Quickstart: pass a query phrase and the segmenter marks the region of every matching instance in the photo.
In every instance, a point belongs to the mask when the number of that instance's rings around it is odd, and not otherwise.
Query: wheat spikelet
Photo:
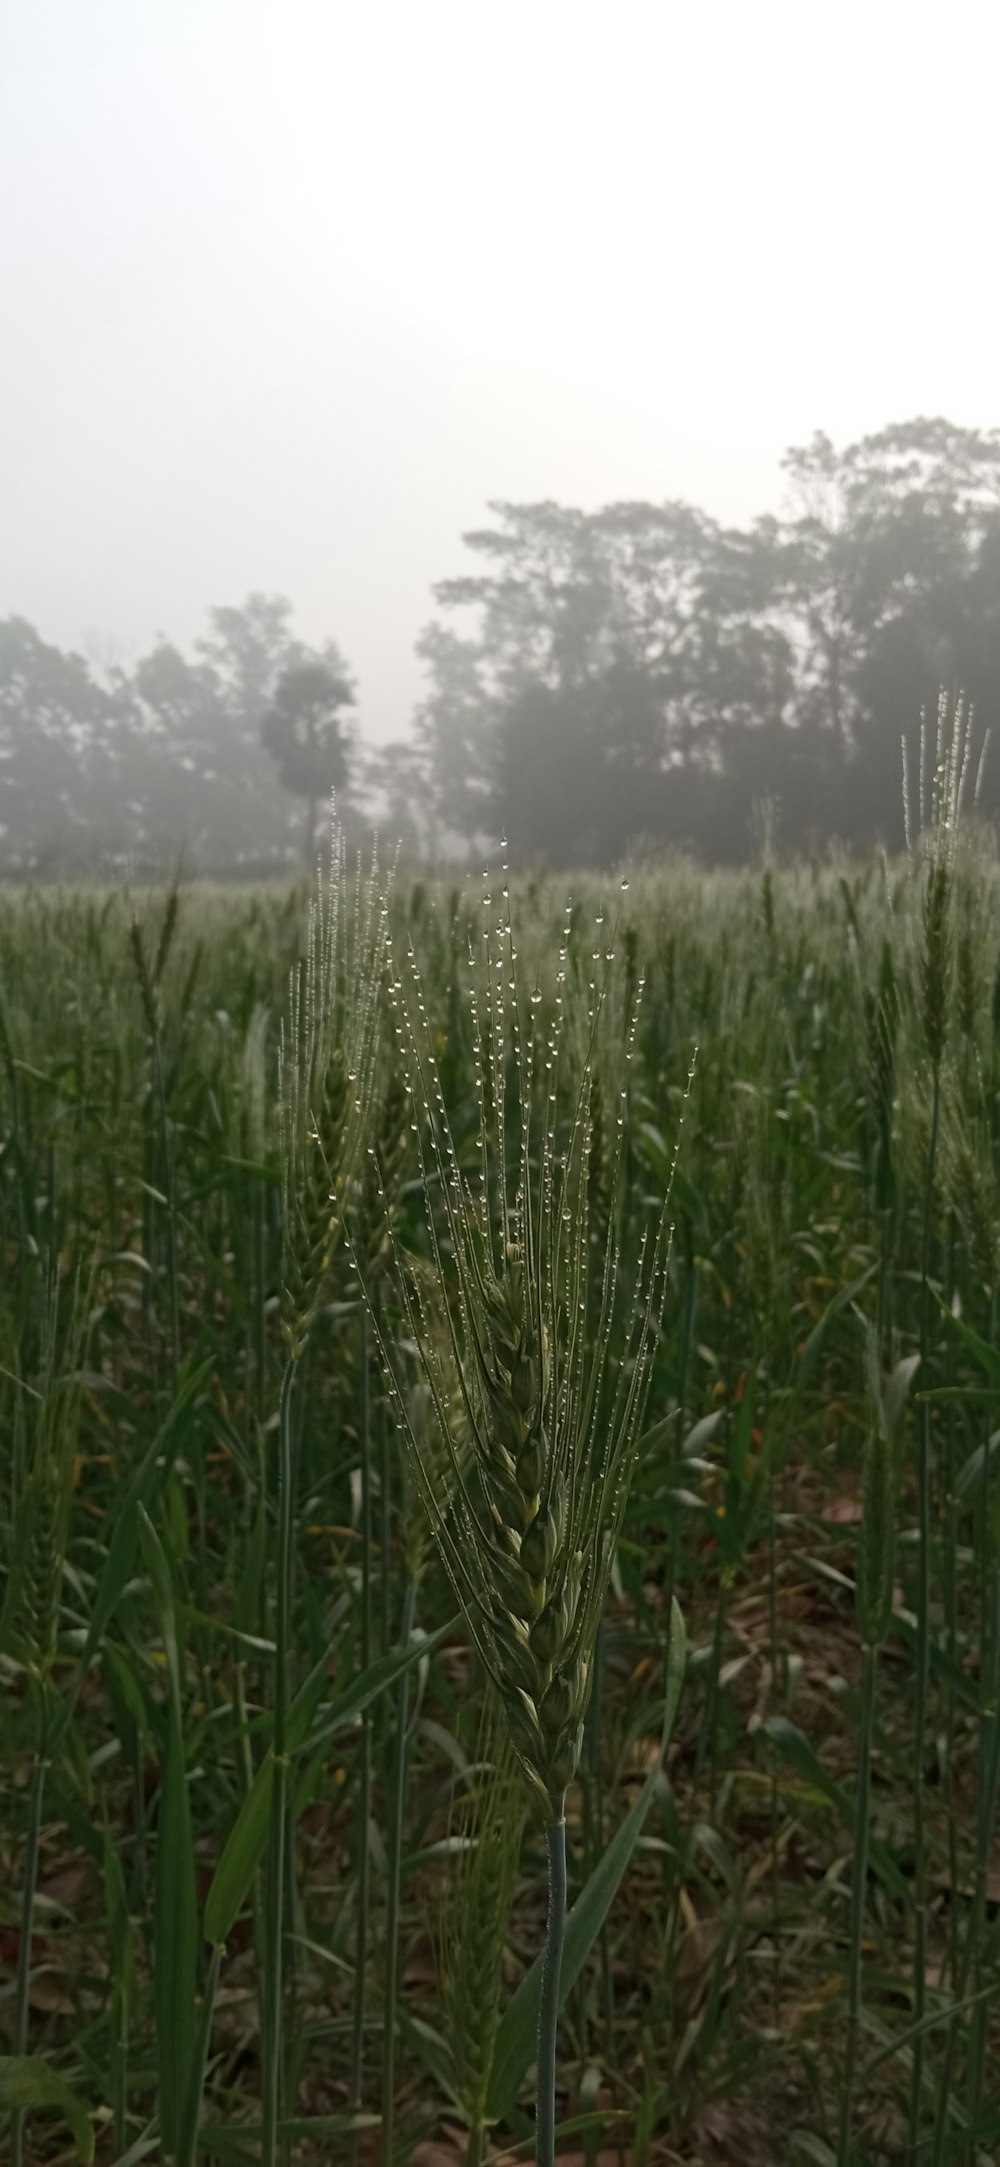
[[[397,1060],[389,1061],[385,1082],[378,1103],[361,1179],[357,1214],[352,1216],[353,1238],[357,1246],[357,1263],[370,1286],[388,1261],[390,1250],[388,1231],[398,1207],[399,1191],[408,1155],[410,1124],[410,1108],[402,1070]]]
[[[952,870],[950,859],[943,855],[933,858],[928,870],[922,909],[922,941],[920,953],[920,980],[922,1023],[927,1050],[933,1067],[940,1068],[946,1044],[952,967],[952,933],[951,916]]]
[[[569,919],[564,925],[555,993],[543,1021],[540,989],[522,999],[509,908],[485,928],[483,979],[471,987],[473,1044],[484,1048],[478,1067],[478,1178],[472,1187],[459,1166],[444,1103],[416,958],[389,972],[397,1038],[405,1058],[426,1188],[443,1199],[443,1228],[427,1214],[436,1299],[394,1250],[401,1296],[421,1361],[449,1479],[443,1482],[412,1422],[394,1353],[380,1340],[383,1365],[412,1472],[482,1661],[501,1699],[510,1740],[534,1796],[551,1811],[575,1773],[590,1687],[592,1653],[640,1431],[664,1293],[669,1236],[666,1209],[642,1236],[631,1293],[625,1293],[618,1242],[610,1238],[596,1259],[590,1237],[590,1190],[596,1045],[610,1013],[599,949],[571,964]],[[581,1010],[571,1020],[564,988],[572,977],[583,991],[587,1020],[581,1056],[564,1083],[563,1070]],[[445,1318],[463,1411],[460,1432],[435,1341],[438,1319]],[[617,1123],[608,1180],[613,1201],[620,1176],[626,1085],[619,1079]],[[618,1064],[626,1075],[636,1029],[634,1012]],[[609,1351],[616,1328],[621,1330],[622,1357],[613,1364]]]
[[[941,1183],[956,1212],[967,1245],[970,1263],[977,1280],[992,1296],[1000,1285],[1000,1188],[992,1145],[986,1123],[963,1108],[958,1092],[949,1092],[944,1101],[941,1140]]]
[[[377,1044],[378,1002],[388,919],[388,898],[380,888],[375,854],[366,877],[357,866],[353,883],[348,880],[343,832],[333,827],[328,874],[320,877],[311,910],[305,958],[290,977],[290,1023],[282,1035],[279,1084],[284,1196],[284,1254],[281,1325],[291,1360],[299,1359],[318,1310],[333,1257],[343,1232],[344,1203],[370,1113]]]
[[[426,1489],[432,1489],[442,1510],[453,1486],[453,1465],[465,1466],[470,1445],[461,1384],[446,1320],[440,1314],[436,1276],[420,1258],[407,1257],[406,1268],[415,1295],[419,1297],[425,1332],[425,1359],[433,1363],[438,1401],[448,1410],[448,1448],[435,1415],[435,1397],[422,1374],[411,1386],[406,1397],[408,1427],[418,1450],[423,1482],[416,1482],[412,1457],[405,1456],[401,1517],[402,1546],[408,1583],[418,1588],[424,1575],[435,1531],[425,1503]]]

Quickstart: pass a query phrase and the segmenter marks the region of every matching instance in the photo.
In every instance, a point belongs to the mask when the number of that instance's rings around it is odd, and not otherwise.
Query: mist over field
[[[43,0],[6,12],[1,92],[5,333],[0,368],[5,519],[0,537],[0,866],[10,876],[168,869],[262,873],[302,862],[331,786],[352,822],[377,821],[413,854],[461,862],[507,833],[525,862],[608,864],[623,852],[681,846],[713,861],[744,859],[764,828],[787,849],[902,840],[901,744],[944,692],[974,703],[983,734],[995,725],[1000,671],[1000,499],[989,227],[992,22],[960,5],[943,39],[897,6],[805,19],[797,9],[592,8],[345,7],[308,0],[175,0],[163,7]]]
[[[0,10],[0,2154],[10,2167],[1000,2167],[1000,383],[996,368],[996,11],[759,0],[8,0]]]

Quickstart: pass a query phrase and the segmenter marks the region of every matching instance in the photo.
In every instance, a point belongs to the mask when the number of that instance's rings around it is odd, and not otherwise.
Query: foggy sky
[[[431,581],[465,569],[460,531],[485,523],[489,497],[597,504],[625,497],[684,497],[733,522],[779,505],[781,450],[823,426],[839,441],[923,411],[974,425],[1000,423],[993,141],[1000,34],[984,1],[919,12],[909,5],[676,5],[624,0],[0,0],[0,614],[23,613],[56,642],[130,660],[161,630],[187,644],[211,604],[239,601],[251,587],[290,594],[305,637],[334,636],[357,674],[363,727],[383,738],[406,730],[420,682],[412,641],[432,612]]]

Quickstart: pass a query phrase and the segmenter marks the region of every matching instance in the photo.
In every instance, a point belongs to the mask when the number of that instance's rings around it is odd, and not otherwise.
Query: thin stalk
[[[689,1224],[686,1246],[687,1277],[686,1281],[677,1394],[678,1398],[678,1445],[684,1438],[687,1407],[687,1389],[691,1350],[693,1346],[699,1291],[699,1266],[693,1252],[693,1237]],[[676,1861],[668,1907],[663,1959],[663,1973],[671,1997],[676,1976],[676,1947],[681,1921],[681,1915],[677,1892],[682,1885],[687,1858],[688,1829],[686,1827],[681,1839],[681,1851]],[[664,1578],[665,1615],[669,1618],[679,1575],[682,1513],[674,1512],[668,1516],[669,1533],[666,1538],[666,1558]],[[664,1850],[665,1863],[670,1852]]]
[[[686,1279],[677,1392],[678,1410],[678,1446],[682,1442],[685,1434],[688,1377],[698,1303],[699,1283],[699,1267],[693,1252],[693,1238],[689,1228],[686,1249],[687,1275]],[[676,1512],[667,1516],[669,1529],[666,1558],[664,1592],[666,1613],[669,1617],[678,1577],[681,1514]]]
[[[926,2013],[927,1929],[927,1873],[925,1769],[930,1678],[931,1402],[923,1400],[918,1437],[918,1519],[916,1675],[916,1709],[914,1743],[915,1954],[914,1959],[914,2019],[918,2024]],[[931,1320],[930,1257],[934,1174],[940,1119],[940,1063],[933,1064],[932,1106],[924,1189],[921,1279],[920,1375],[926,1379]],[[921,2031],[914,2040],[910,2105],[910,2148],[915,2152],[918,2145],[922,2098],[924,2037]]]
[[[726,1602],[728,1587],[725,1574],[721,1573],[719,1579],[712,1644],[710,1653],[705,1702],[696,1755],[695,1778],[700,1782],[708,1762],[709,1808],[714,1811],[716,1779],[716,1726],[715,1722],[725,1626]]]
[[[148,1924],[151,1918],[150,1879],[148,1849],[147,1807],[142,1742],[139,1738],[136,1747],[135,1761],[132,1772],[132,1813],[135,1832],[135,1908],[140,1918]]]
[[[167,1269],[173,1375],[175,1383],[180,1367],[180,1318],[174,1137],[169,1117],[159,1025],[154,1006],[150,1008],[149,1021],[155,1104],[159,1130],[159,1141],[166,1209]]]
[[[43,1733],[33,1768],[29,1808],[21,1912],[20,1935],[14,1994],[13,2050],[14,2056],[25,2056],[28,2050],[30,1985],[34,1903],[39,1861],[43,1801],[47,1766]],[[23,2111],[15,2110],[11,2117],[11,2167],[23,2167]]]
[[[254,1326],[255,1340],[255,1404],[258,1423],[262,1426],[265,1416],[265,1393],[267,1370],[266,1267],[264,1202],[259,1181],[254,1183],[253,1242],[255,1273]]]
[[[542,1977],[538,2049],[536,2133],[536,2167],[555,2167],[557,2041],[562,1953],[566,1914],[567,1884],[565,1792],[557,1802],[556,1816],[547,1831],[549,1905]]]
[[[288,1798],[287,1715],[290,1695],[294,1506],[293,1397],[297,1364],[289,1359],[282,1380],[279,1420],[274,1722],[273,1745],[275,1772],[269,1839],[267,1902],[267,1974],[264,2001],[264,2056],[262,2115],[262,2167],[276,2167],[283,2072],[283,1976],[284,1899]]]
[[[178,2155],[178,2167],[195,2167],[198,2149],[198,2136],[205,2076],[209,2054],[215,2000],[223,1950],[219,1943],[212,1948],[190,2078],[190,2091],[185,2116],[185,2124]]]
[[[959,1667],[958,1644],[958,1501],[954,1480],[954,1436],[950,1409],[946,1409],[941,1448],[944,1501],[941,1565],[944,1618],[948,1665],[944,1686],[945,1718],[943,1787],[946,1804],[950,1887],[956,1891],[960,1884],[959,1831],[954,1764],[957,1723],[957,1712],[953,1678]],[[950,1908],[949,1933],[949,1981],[953,1996],[956,1992],[961,1952],[961,1924],[959,1904],[953,1902]],[[946,1291],[949,1295],[955,1283],[954,1255],[955,1237],[953,1213],[947,1249]],[[944,1376],[945,1386],[954,1383],[953,1340],[949,1338]]]
[[[250,1738],[250,1720],[246,1692],[246,1664],[241,1660],[234,1663],[234,1706],[238,1720],[244,1797],[250,1790],[255,1776]],[[255,1955],[260,1978],[266,1976],[267,1927],[261,1900],[261,1874],[259,1868],[253,1878],[253,1919]]]
[[[968,1937],[965,1978],[972,1972],[973,1992],[978,1993],[983,1983],[985,1926],[989,1879],[1000,1776],[1000,1573],[992,1524],[992,1470],[988,1438],[984,1436],[979,1535],[979,1640],[981,1660],[974,1899]],[[988,2013],[986,2003],[978,2002],[970,2031],[967,2089],[970,2127],[969,2159],[975,2158],[977,2124],[982,2093]],[[994,1290],[990,1304],[989,1345],[996,1346],[998,1298]]]
[[[890,1298],[891,1292],[891,1269],[894,1241],[892,1205],[879,1209],[879,1265],[877,1283],[876,1332],[881,1361],[886,1362],[891,1320]]]
[[[396,2020],[399,1962],[399,1925],[405,1790],[408,1750],[411,1674],[407,1672],[401,1681],[397,1706],[396,1747],[393,1764],[388,1853],[388,1900],[382,2086],[383,2167],[391,2167],[394,2132],[394,2111]],[[412,1635],[416,1598],[416,1582],[410,1578],[405,1589],[400,1644],[406,1648]]]
[[[120,2157],[127,2147],[128,2055],[128,2001],[120,1989],[116,1987],[112,2002],[112,2034],[110,2083],[113,2137],[115,2156]]]
[[[863,1676],[850,1919],[847,2032],[841,2094],[841,2107],[837,2167],[849,2167],[851,2152],[851,2129],[857,2053],[862,2003],[862,1956],[870,1819],[870,1772],[877,1656],[876,1648],[866,1644],[863,1650]]]
[[[584,1786],[584,1841],[587,1875],[594,1869],[603,1850],[605,1817],[603,1811],[601,1751],[605,1668],[605,1627],[602,1619],[597,1626],[593,1664],[593,1683],[587,1719],[586,1744],[587,1781]],[[600,1973],[604,2031],[604,2053],[610,2066],[612,2059],[614,2024],[614,1988],[611,1963],[610,1930],[605,1919],[599,1938]]]
[[[357,1905],[351,2087],[351,2098],[354,2111],[360,2111],[363,2101],[364,2073],[363,2069],[371,1870],[369,1834],[372,1792],[372,1720],[366,1711],[361,1734],[357,1826]],[[366,1311],[362,1310],[360,1455],[361,1583],[361,1662],[366,1671],[371,1662],[373,1650],[371,1457],[368,1324]],[[352,2143],[352,2159],[358,2156],[358,2133]]]
[[[782,1938],[779,1924],[780,1906],[780,1860],[779,1855],[780,1789],[776,1750],[772,1747],[770,1754],[771,1769],[769,1803],[771,1846],[770,1872],[774,1957],[772,1978],[774,2019],[780,2023]],[[770,1685],[769,1696],[772,1712],[778,1713],[778,1651],[779,1631],[777,1585],[776,1509],[773,1458],[769,1455],[768,1478],[768,1589]]]
[[[380,1562],[382,1617],[382,1644],[384,1649],[390,1648],[392,1635],[391,1594],[391,1509],[392,1487],[390,1460],[390,1443],[387,1407],[383,1396],[380,1408],[379,1430],[380,1450]]]

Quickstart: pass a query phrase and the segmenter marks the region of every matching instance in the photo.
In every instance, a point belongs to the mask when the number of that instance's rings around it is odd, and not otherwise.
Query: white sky
[[[240,601],[251,587],[288,593],[307,637],[334,636],[358,675],[361,722],[378,737],[405,730],[420,681],[412,642],[431,612],[431,581],[466,568],[460,531],[486,522],[487,498],[556,499],[591,506],[623,497],[684,497],[737,521],[780,502],[780,452],[822,426],[839,441],[923,411],[982,426],[1000,423],[997,148],[1000,15],[991,0],[911,1],[585,0],[0,0],[0,614],[25,613],[48,638],[133,657],[160,628],[186,644],[213,603]]]

